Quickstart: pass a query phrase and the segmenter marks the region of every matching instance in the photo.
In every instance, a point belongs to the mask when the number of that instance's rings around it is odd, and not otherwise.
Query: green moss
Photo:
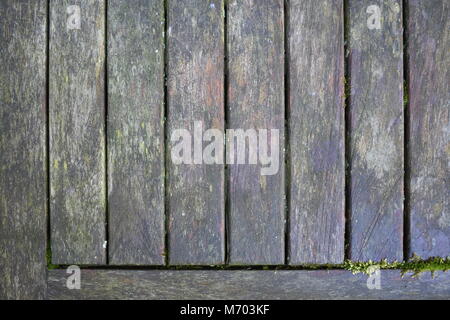
[[[351,95],[350,76],[348,75],[346,75],[343,80],[344,82],[344,96],[345,102],[346,104],[348,99]]]
[[[399,269],[398,265],[402,263],[395,262],[393,263],[389,263],[385,260],[380,261],[378,262],[370,261],[370,260],[366,262],[358,262],[347,260],[346,262],[345,260],[344,265],[343,264],[344,269],[348,270],[355,274],[361,273],[370,274],[370,268],[374,266],[376,266],[380,268],[381,269]]]
[[[52,264],[52,255],[50,246],[48,246],[47,249],[46,256],[47,262],[47,266],[48,270],[51,270],[56,269],[61,267],[58,265]]]
[[[406,81],[404,81],[404,91],[403,89],[404,96],[403,103],[404,101],[404,106],[406,109],[409,101],[408,91],[408,87]]]
[[[450,258],[445,258],[435,257],[424,260],[417,256],[415,256],[408,261],[404,262],[397,262],[389,263],[385,260],[378,262],[369,261],[367,262],[363,262],[345,261],[344,265],[344,269],[348,270],[355,274],[360,273],[370,274],[370,267],[376,266],[382,269],[397,269],[401,271],[402,275],[409,272],[412,272],[414,276],[415,276],[423,272],[430,272],[433,274],[437,271],[445,271],[450,270]]]

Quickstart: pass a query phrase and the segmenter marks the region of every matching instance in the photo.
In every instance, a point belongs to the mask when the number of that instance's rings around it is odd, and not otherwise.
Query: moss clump
[[[416,275],[422,272],[430,271],[433,275],[437,271],[445,271],[450,270],[450,258],[446,258],[436,257],[425,260],[421,260],[419,257],[415,256],[410,260],[401,264],[400,268],[402,269],[402,273],[408,272],[412,272]]]
[[[403,275],[408,272],[412,272],[414,277],[423,272],[431,272],[433,276],[435,271],[445,271],[450,270],[450,258],[435,257],[424,260],[417,256],[413,256],[409,261],[388,263],[386,259],[379,262],[372,261],[364,262],[345,261],[344,265],[344,269],[351,271],[354,274],[361,273],[370,274],[372,267],[376,266],[382,269],[399,269]]]
[[[346,262],[345,260],[344,265],[343,264],[344,269],[348,270],[355,274],[361,273],[370,274],[371,267],[375,266],[380,268],[381,269],[401,269],[398,267],[402,264],[398,262],[388,263],[387,260],[383,260],[378,262],[372,261],[370,260],[366,262],[358,262],[347,260]]]

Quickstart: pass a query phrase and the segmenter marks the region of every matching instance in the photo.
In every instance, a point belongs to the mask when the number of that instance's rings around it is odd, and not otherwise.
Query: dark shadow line
[[[117,271],[122,270],[149,271],[153,270],[168,271],[209,271],[207,270],[216,271],[228,271],[232,270],[237,271],[258,271],[293,270],[291,271],[300,270],[308,270],[312,271],[323,270],[331,270],[336,269],[341,270],[345,270],[345,265],[339,265],[330,264],[324,265],[293,265],[291,266],[282,264],[284,265],[272,265],[268,266],[264,265],[248,265],[250,266],[242,265],[187,265],[157,266],[159,265],[147,266],[119,265],[119,266],[110,265],[106,266],[96,265],[77,265],[82,269],[102,270]],[[58,265],[58,267],[50,270],[66,270],[69,265]]]

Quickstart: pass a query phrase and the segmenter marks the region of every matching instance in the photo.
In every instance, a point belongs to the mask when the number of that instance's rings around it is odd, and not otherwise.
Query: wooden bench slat
[[[229,165],[229,239],[229,264],[277,264],[284,263],[285,229],[284,140],[284,13],[282,0],[271,1],[267,0],[255,2],[251,0],[228,0],[228,26],[227,35],[229,86],[228,91],[228,116],[227,129],[275,129],[279,130],[279,145],[273,145],[270,139],[261,139],[261,135],[258,136],[258,146],[253,146],[251,141],[246,144],[258,151],[258,164],[250,165],[248,154],[243,165],[236,164],[237,158],[234,159],[235,164]],[[270,146],[269,150],[273,153],[273,148],[279,148],[278,171],[271,175],[262,175],[262,167],[269,167],[260,163],[261,143]],[[231,138],[227,138],[227,144],[231,143]]]
[[[291,0],[289,4],[289,77],[290,81],[289,122],[290,168],[291,173],[290,186],[290,264],[321,263],[342,263],[344,258],[345,204],[345,184],[344,89],[344,37],[343,8],[342,1],[312,0],[307,1]]]
[[[108,125],[107,129],[108,143],[108,178],[109,248],[110,264],[146,265],[157,264],[164,264],[164,226],[165,222],[164,209],[164,42],[164,4],[162,0],[151,1],[143,0],[136,1],[118,0],[109,0],[108,5],[107,25],[108,33],[108,50],[107,54],[108,70]]]
[[[57,0],[50,2],[50,33],[49,72],[50,90],[49,105],[50,143],[51,243],[53,264],[104,264],[106,260],[105,232],[106,210],[105,135],[105,1]],[[79,12],[79,26],[76,20]]]
[[[449,299],[450,273],[436,272],[434,279],[429,272],[414,278],[409,274],[402,277],[399,270],[380,270],[380,289],[373,288],[369,289],[367,284],[376,285],[374,278],[368,281],[368,276],[364,274],[353,275],[351,272],[343,270],[317,270],[249,271],[235,270],[231,271],[211,270],[191,271],[181,270],[172,271],[166,270],[149,270],[145,271],[131,270],[91,270],[81,269],[81,290],[69,290],[66,286],[68,276],[64,270],[52,270],[49,274],[49,299],[137,299],[141,300],[194,299],[256,300],[339,299]]]
[[[223,130],[224,122],[224,36],[223,1],[186,0],[186,1],[168,1],[168,93],[167,118],[168,131],[167,142],[176,129],[187,129],[193,141],[195,121],[202,125],[204,130],[212,128]],[[172,149],[179,141],[169,142],[168,169],[169,254],[170,264],[219,264],[224,262],[224,164],[175,164],[171,156]]]
[[[407,7],[409,14],[408,26],[409,36],[408,41],[409,73],[408,77],[410,125],[410,139],[409,143],[411,186],[410,205],[411,211],[410,224],[411,248],[411,254],[416,254],[423,258],[438,256],[446,257],[450,255],[450,122],[450,92],[449,87],[450,47],[450,2],[443,0],[422,1],[410,0]]]
[[[403,259],[403,167],[404,143],[403,96],[403,64],[402,11],[401,0],[349,0],[349,35],[350,105],[350,109],[351,195],[350,259],[359,261],[387,259],[391,261]]]
[[[46,247],[47,213],[46,126],[46,58],[47,24],[47,1],[0,1],[0,8],[0,181],[0,299],[45,299],[47,286],[45,253]]]

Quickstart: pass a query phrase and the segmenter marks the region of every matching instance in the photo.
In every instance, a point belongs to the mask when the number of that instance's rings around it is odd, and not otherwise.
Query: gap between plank
[[[351,82],[350,57],[349,44],[350,36],[349,7],[348,0],[343,0],[343,7],[344,53],[344,75],[345,79],[344,84],[344,93],[345,99],[344,103],[345,111],[345,145],[344,149],[345,155],[345,211],[344,252],[344,260],[348,260],[351,259],[351,193],[351,182],[352,184],[351,175],[351,114],[350,110],[351,106]]]
[[[290,258],[290,203],[291,171],[290,132],[290,102],[290,66],[289,28],[289,0],[285,0],[284,3],[284,101],[285,107],[284,111],[285,125],[285,167],[285,264],[288,265]]]
[[[104,38],[105,54],[104,91],[105,95],[104,100],[104,135],[105,141],[104,145],[105,165],[105,224],[105,236],[106,246],[105,250],[106,260],[106,264],[109,265],[109,250],[110,246],[109,227],[109,190],[108,186],[109,182],[108,154],[108,0],[105,0],[105,21]]]
[[[403,14],[402,20],[403,24],[403,74],[404,84],[403,88],[404,106],[404,187],[404,203],[403,208],[404,212],[403,230],[403,260],[406,261],[410,258],[410,183],[411,172],[410,167],[410,154],[409,150],[410,132],[409,100],[409,70],[408,47],[408,25],[409,19],[408,4],[408,0],[403,0],[402,4]]]
[[[224,133],[225,131],[224,140],[225,146],[226,146],[227,142],[226,134],[228,127],[228,99],[229,79],[228,72],[229,74],[228,63],[228,3],[226,0],[223,2],[224,18],[224,86]],[[230,180],[229,168],[226,161],[227,157],[227,147],[224,148],[224,216],[224,222],[225,226],[224,231],[224,240],[225,254],[224,263],[227,264],[229,263],[230,251],[229,245],[230,219],[229,214],[230,203],[229,194]]]
[[[165,234],[164,238],[165,258],[165,264],[167,267],[170,263],[169,258],[169,230],[170,220],[169,214],[168,181],[169,181],[168,174],[168,162],[169,158],[168,151],[168,126],[167,122],[168,118],[168,90],[167,88],[168,74],[168,14],[169,0],[165,0],[164,3],[164,69],[163,81],[164,91],[164,100],[163,104],[164,112],[164,169],[164,204]]]
[[[45,151],[46,157],[46,194],[47,198],[46,200],[47,208],[46,213],[47,217],[47,232],[46,259],[47,267],[51,266],[51,236],[50,213],[50,148],[50,106],[49,102],[50,98],[50,92],[49,87],[50,83],[49,78],[50,73],[49,69],[50,65],[50,23],[50,6],[51,0],[48,0],[47,2],[46,33],[47,31],[46,48],[46,153]]]

